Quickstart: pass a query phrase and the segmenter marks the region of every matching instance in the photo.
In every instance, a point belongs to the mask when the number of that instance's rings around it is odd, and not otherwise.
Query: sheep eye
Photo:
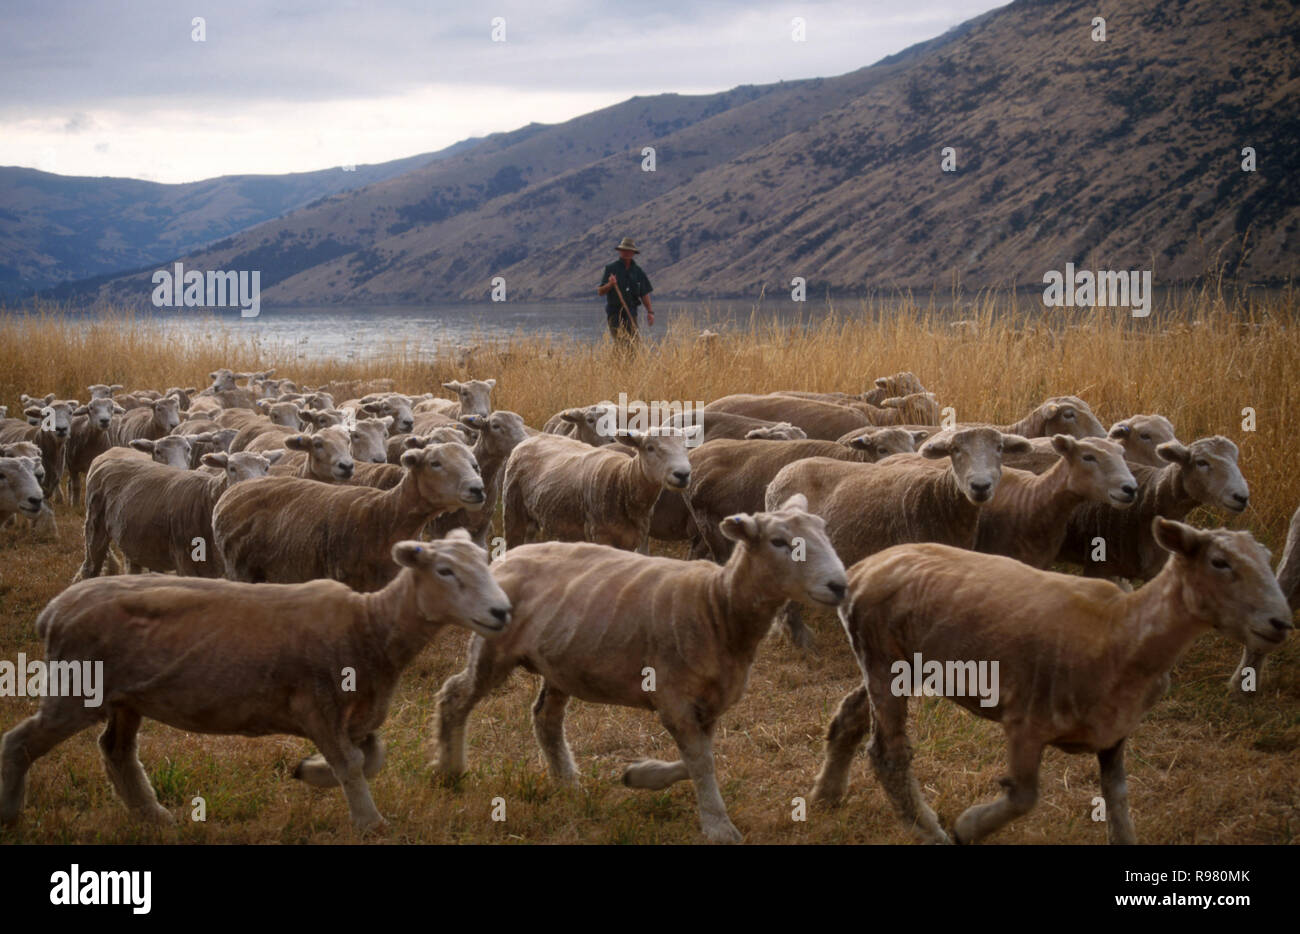
[[[1208,461],[1202,460],[1197,461],[1197,466],[1203,469],[1208,469],[1209,465]]]
[[[1140,435],[1142,440],[1149,441],[1152,439],[1149,433],[1144,433]]]
[[[787,541],[781,538],[776,538],[771,540],[771,544],[776,547],[784,549],[790,547]]]
[[[434,461],[430,463],[431,469],[441,469],[441,461]]]
[[[445,568],[439,568],[437,572],[442,577],[454,579],[454,573],[451,569],[443,567]]]
[[[1072,419],[1076,416],[1072,411],[1068,410],[1063,413],[1063,417],[1068,420]]]
[[[1092,455],[1085,455],[1082,457],[1082,461],[1092,463],[1096,461],[1096,458]]]
[[[1214,558],[1211,562],[1212,566],[1218,569],[1227,570],[1231,567],[1228,561],[1221,558]]]

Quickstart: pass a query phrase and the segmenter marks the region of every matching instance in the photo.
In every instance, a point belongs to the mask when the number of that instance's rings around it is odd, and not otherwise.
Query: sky
[[[531,122],[557,123],[638,95],[710,93],[741,85],[841,74],[863,67],[1002,4],[988,0],[831,0],[797,3],[766,0],[593,3],[581,0],[438,2],[395,0],[6,0],[0,11],[0,165],[20,165],[65,175],[120,176],[175,184],[226,174],[291,172],[384,161],[437,150],[468,137],[515,129]]]

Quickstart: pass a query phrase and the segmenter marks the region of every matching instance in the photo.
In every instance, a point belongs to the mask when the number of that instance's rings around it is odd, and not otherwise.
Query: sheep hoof
[[[142,810],[139,815],[142,820],[163,827],[175,824],[175,818],[168,810],[160,805],[156,805]]]
[[[318,753],[301,760],[295,768],[292,777],[315,787],[326,788],[337,786],[339,782],[323,756]]]
[[[355,819],[353,823],[357,833],[362,836],[379,835],[387,832],[387,823],[382,816],[377,813],[370,816]]]
[[[844,789],[831,790],[819,787],[815,787],[811,793],[809,799],[814,808],[830,810],[837,808],[842,804],[845,793]]]

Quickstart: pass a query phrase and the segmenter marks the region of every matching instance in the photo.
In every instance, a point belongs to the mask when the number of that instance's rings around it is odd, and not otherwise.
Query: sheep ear
[[[208,374],[208,379],[213,382],[215,382],[218,375],[215,371]]]
[[[416,568],[428,562],[432,556],[431,549],[427,543],[416,540],[407,540],[396,543],[393,547],[391,552],[393,560],[402,567]]]
[[[495,378],[494,378],[483,381],[488,385],[489,389],[494,389],[497,382]]]
[[[261,452],[261,454],[270,464],[274,465],[286,455],[287,451],[284,449],[273,449],[275,450]]]
[[[425,447],[428,443],[428,438],[412,435],[404,439],[403,446],[406,449],[420,449]]]
[[[726,538],[739,542],[755,541],[759,535],[759,525],[752,515],[742,513],[730,516],[722,520],[719,524],[720,531]]]
[[[918,453],[928,459],[939,459],[951,456],[951,438],[937,436],[927,441],[919,448]]]
[[[460,541],[473,543],[472,537],[466,529],[462,528],[456,528],[451,530],[443,537],[442,541],[450,541],[455,542]]]
[[[401,454],[400,465],[407,469],[414,469],[418,467],[422,460],[422,451],[408,449]]]
[[[215,440],[214,432],[203,432],[196,434],[186,436],[188,441],[192,443],[209,443]]]
[[[312,436],[306,434],[290,435],[284,439],[285,448],[296,451],[305,451],[310,448],[312,440]]]
[[[1189,525],[1157,516],[1152,523],[1153,535],[1157,543],[1172,554],[1186,558],[1191,558],[1195,556],[1206,539],[1206,534]]]
[[[1156,450],[1157,455],[1164,460],[1174,463],[1186,465],[1190,464],[1192,457],[1190,449],[1177,441],[1169,441],[1159,445]]]
[[[1108,437],[1116,439],[1120,439],[1128,437],[1131,433],[1131,425],[1124,422],[1119,422],[1112,426],[1108,433]]]
[[[1063,434],[1057,434],[1052,437],[1051,442],[1053,449],[1063,456],[1068,455],[1079,447],[1073,437]]]
[[[1030,441],[1022,436],[1013,434],[1002,434],[1002,455],[1013,454],[1031,453],[1034,447]]]
[[[884,408],[902,408],[906,405],[908,401],[906,397],[891,397],[883,400],[879,403],[879,407]]]
[[[847,447],[857,450],[870,450],[872,443],[868,435],[865,434],[851,439],[845,443]]]
[[[779,511],[791,510],[808,511],[808,502],[805,495],[801,493],[794,493],[784,502],[779,507]]]
[[[874,383],[876,387],[883,390],[887,388],[888,384],[888,379],[884,377],[880,377],[875,379]]]
[[[460,425],[475,430],[481,430],[487,426],[487,420],[484,416],[477,414],[471,415],[464,415],[459,418]]]
[[[458,392],[461,387],[461,383],[457,381],[450,381],[442,384],[442,388]]]
[[[140,439],[136,439],[129,442],[129,446],[136,450],[152,454],[155,448],[155,441]]]
[[[86,415],[89,413],[89,409],[85,406],[80,406],[72,412],[72,416],[77,416]]]
[[[124,414],[127,410],[123,407],[121,405],[115,404],[113,408],[113,414],[118,414],[116,415]]]
[[[229,454],[222,452],[204,454],[199,461],[206,466],[224,469],[228,466]]]
[[[923,430],[915,430],[911,432],[913,444],[915,446],[924,443],[926,439],[930,437],[931,432]]]
[[[23,414],[30,419],[35,419],[39,420],[43,418],[43,411],[41,407],[33,406],[29,406],[23,410]]]
[[[561,420],[575,423],[580,422],[585,420],[585,413],[579,409],[568,409],[560,413]]]
[[[617,431],[614,435],[615,440],[620,441],[638,449],[643,448],[646,438],[644,434],[639,431],[634,429],[630,430]]]
[[[385,403],[381,401],[371,401],[373,402],[364,403],[360,408],[364,411],[371,413],[378,414],[385,408]]]

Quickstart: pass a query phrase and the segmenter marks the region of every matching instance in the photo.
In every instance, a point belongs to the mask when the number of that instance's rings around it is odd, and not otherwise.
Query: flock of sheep
[[[49,603],[35,622],[49,661],[103,660],[105,704],[88,708],[79,697],[49,696],[0,743],[0,823],[18,819],[30,765],[65,739],[102,720],[102,756],[113,787],[137,817],[169,822],[136,755],[143,717],[202,733],[303,735],[320,749],[294,775],[319,787],[341,786],[357,829],[383,826],[366,782],[384,763],[381,727],[402,671],[446,624],[470,630],[467,666],[438,692],[435,770],[450,777],[466,772],[466,722],[475,704],[519,667],[541,676],[533,729],[552,777],[574,783],[577,773],[563,730],[568,698],[654,710],[679,747],[680,761],[645,760],[626,769],[625,784],[650,789],[692,779],[704,835],[713,842],[739,841],[714,778],[713,735],[720,716],[740,699],[762,639],[776,620],[799,645],[809,641],[797,604],[835,605],[865,679],[833,717],[812,799],[834,805],[845,793],[852,756],[870,732],[869,760],[903,821],[924,842],[975,842],[1034,806],[1043,748],[1097,754],[1111,842],[1135,842],[1125,790],[1124,741],[1166,687],[1170,669],[1193,638],[1214,628],[1245,646],[1233,689],[1253,686],[1265,654],[1285,640],[1300,593],[1300,509],[1275,575],[1267,551],[1245,532],[1199,530],[1180,521],[1197,505],[1236,515],[1250,501],[1233,442],[1218,435],[1182,444],[1167,418],[1139,414],[1105,428],[1080,398],[1053,397],[1012,425],[939,424],[940,407],[912,373],[879,378],[865,394],[788,392],[729,396],[645,432],[604,430],[626,414],[603,403],[559,411],[540,431],[490,404],[495,380],[444,383],[456,399],[400,395],[389,380],[301,388],[273,374],[217,370],[206,389],[122,392],[123,386],[93,385],[89,402],[23,396],[21,417],[0,420],[0,526],[19,516],[48,531],[65,474],[69,501],[85,505],[85,556],[75,582]],[[995,704],[955,695],[951,700],[1004,726],[1010,772],[998,800],[969,808],[945,832],[910,772],[906,693],[892,689],[894,665],[918,656],[950,666],[996,661],[1001,685]],[[689,543],[691,561],[649,555],[649,540]],[[489,564],[493,514],[501,500],[505,551]],[[1055,561],[1080,565],[1084,576],[1047,572]]]

